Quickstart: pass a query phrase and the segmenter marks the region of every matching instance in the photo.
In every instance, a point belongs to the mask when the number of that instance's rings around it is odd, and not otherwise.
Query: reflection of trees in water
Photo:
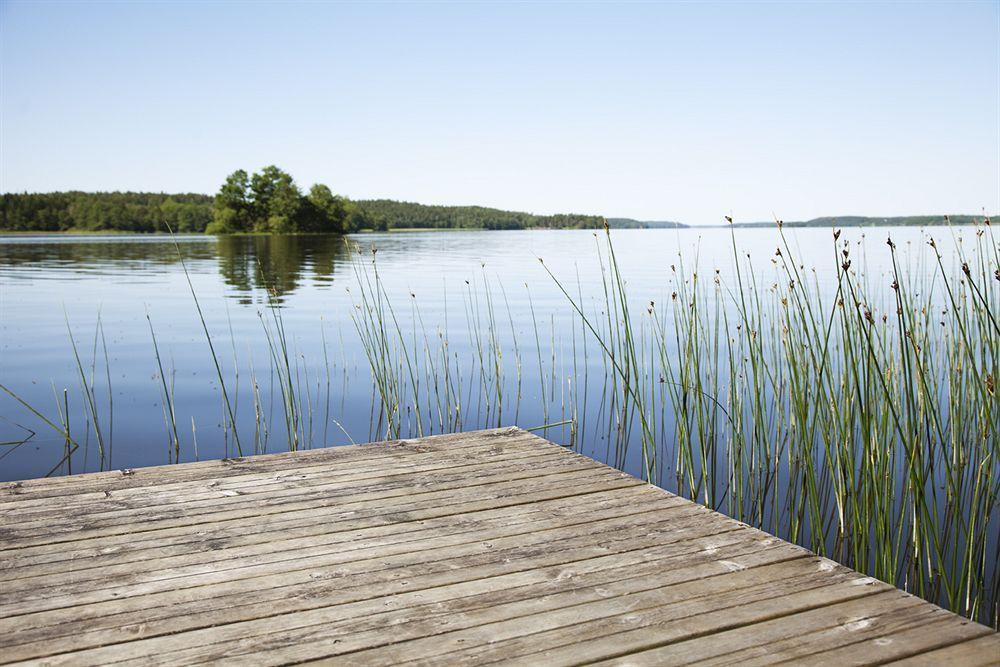
[[[50,267],[70,270],[77,269],[90,273],[103,271],[119,271],[132,268],[136,265],[169,265],[178,263],[178,248],[186,263],[212,259],[215,255],[215,242],[211,239],[179,239],[176,245],[163,237],[153,240],[116,239],[98,240],[61,238],[50,241],[29,242],[17,240],[4,242],[0,239],[0,266],[14,266],[29,265],[34,269]]]
[[[241,301],[250,302],[249,293],[267,288],[279,301],[298,287],[304,274],[310,272],[320,283],[332,280],[336,264],[345,258],[347,250],[342,236],[261,236],[243,237],[235,236],[218,238],[217,252],[220,271],[226,283],[247,294]]]
[[[180,271],[178,250],[189,270],[203,274],[217,259],[218,269],[226,283],[240,292],[239,300],[243,303],[252,303],[252,292],[269,288],[278,301],[298,288],[305,274],[310,274],[316,282],[331,282],[337,263],[346,259],[347,251],[343,237],[334,235],[307,236],[223,236],[216,239],[180,239],[177,244],[164,238],[149,241],[130,239],[89,240],[61,239],[54,241],[0,243],[0,267],[27,268],[34,272],[46,269],[93,274],[119,274],[127,272],[148,270],[153,267],[176,266],[175,271]],[[162,272],[163,268],[153,269],[152,273]]]

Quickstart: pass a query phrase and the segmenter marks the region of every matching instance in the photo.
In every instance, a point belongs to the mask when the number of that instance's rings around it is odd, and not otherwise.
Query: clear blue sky
[[[386,197],[427,203],[478,204],[538,212],[573,212],[716,223],[727,213],[742,219],[800,219],[827,214],[1000,213],[1000,1],[962,3],[378,4],[2,2],[0,17],[0,191],[131,190],[214,192],[229,171],[275,163],[291,172],[302,186],[319,181],[352,198]]]

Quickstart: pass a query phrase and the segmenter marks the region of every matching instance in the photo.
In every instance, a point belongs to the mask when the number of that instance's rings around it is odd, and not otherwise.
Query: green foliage
[[[302,202],[302,209],[299,213],[300,225],[303,230],[312,233],[342,233],[345,229],[348,215],[347,202],[344,198],[334,195],[328,186],[321,184],[316,184],[311,187],[309,192]]]
[[[213,220],[207,227],[205,231],[209,234],[229,234],[236,233],[245,228],[236,209],[230,208],[220,208],[216,207],[213,212]]]
[[[289,174],[272,165],[253,175],[250,182],[251,199],[250,204],[253,222],[253,231],[279,233],[297,231],[298,216],[303,198],[300,191]]]
[[[6,193],[0,196],[0,231],[79,232],[99,232],[118,231],[135,233],[166,232],[168,224],[175,232],[221,234],[248,233],[346,233],[364,230],[417,229],[594,229],[603,227],[602,217],[576,214],[540,215],[475,206],[436,206],[382,199],[355,201],[334,194],[328,186],[315,183],[304,196],[289,174],[272,165],[252,175],[239,169],[228,176],[216,195],[115,192]],[[800,222],[785,222],[785,226],[870,226],[968,224],[981,222],[981,217],[964,215],[878,218],[855,216],[826,217]],[[642,221],[626,218],[608,218],[610,228],[673,228],[686,226],[672,221]],[[736,223],[743,227],[774,226],[774,222]]]
[[[599,216],[564,214],[546,216],[475,206],[431,206],[414,203],[380,199],[356,202],[360,210],[361,227],[374,229],[417,228],[449,229],[454,228],[483,229],[515,229],[538,228],[564,229],[569,228],[601,228],[604,220]]]
[[[220,234],[257,233],[345,233],[366,230],[384,231],[392,229],[457,229],[600,228],[603,224],[602,217],[570,214],[546,216],[474,206],[432,206],[388,200],[353,201],[335,194],[327,185],[315,184],[304,195],[289,174],[273,165],[251,175],[243,169],[235,171],[227,177],[214,197],[199,194],[115,193],[62,192],[39,194],[4,194],[0,200],[0,231],[81,232],[121,231],[134,233],[167,232],[167,224],[174,232]]]
[[[354,232],[366,229],[377,231],[386,231],[389,227],[388,219],[383,214],[371,211],[366,208],[359,202],[348,202],[346,207],[347,215],[345,222],[345,229],[350,232]]]
[[[245,170],[238,170],[229,175],[215,197],[212,223],[207,232],[217,234],[246,233],[250,232],[259,233],[282,234],[325,231],[338,232],[342,229],[343,211],[334,206],[322,207],[303,195],[291,176],[277,167],[272,165],[249,177]],[[332,199],[333,195],[326,186],[314,186],[311,194],[319,188]]]
[[[249,228],[251,217],[251,203],[248,195],[249,183],[247,172],[243,170],[237,170],[228,176],[215,198],[213,214],[213,226],[209,233],[232,233]]]
[[[117,192],[103,193],[68,192],[46,193],[7,193],[0,196],[0,230],[20,232],[120,232],[141,233],[166,232],[224,234],[245,233],[340,233],[346,230],[346,221],[350,217],[356,229],[368,227],[367,218],[350,208],[346,200],[333,194],[327,186],[316,184],[305,197],[290,175],[275,166],[269,166],[251,176],[244,170],[237,170],[228,176],[216,195]]]
[[[138,233],[166,231],[166,224],[176,231],[191,233],[202,233],[212,220],[212,197],[199,194],[175,194],[122,192],[90,193],[74,192],[23,194],[6,193],[0,196],[0,231],[40,231],[47,232],[80,231],[96,232],[119,231]]]
[[[671,221],[657,221],[639,220],[628,218],[608,218],[607,221],[610,228],[614,229],[618,228],[625,229],[648,229],[683,228],[689,226],[682,223]]]

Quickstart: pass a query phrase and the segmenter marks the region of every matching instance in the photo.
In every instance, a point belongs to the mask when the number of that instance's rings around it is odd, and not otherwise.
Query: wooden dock
[[[0,663],[162,665],[206,663],[268,665],[318,662],[365,665],[506,663],[556,665],[596,662],[621,665],[754,665],[788,661],[840,667],[902,660],[907,665],[1000,665],[1000,639],[996,633],[886,585],[514,428],[430,438],[10,483],[0,492]]]

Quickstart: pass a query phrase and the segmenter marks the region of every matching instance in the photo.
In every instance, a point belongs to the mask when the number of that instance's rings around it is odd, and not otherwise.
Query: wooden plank
[[[649,666],[667,664],[697,663],[706,667],[737,664],[749,666],[774,664],[782,661],[799,659],[828,647],[857,642],[869,637],[876,637],[900,627],[909,627],[927,620],[930,612],[939,610],[913,597],[895,591],[894,595],[872,596],[793,614],[689,640],[676,642],[632,653],[624,657],[607,661],[607,665]],[[878,590],[892,590],[879,583]]]
[[[684,525],[675,525],[666,538],[655,533],[632,541],[606,540],[604,533],[589,537],[583,533],[573,538],[503,550],[489,550],[476,558],[451,559],[355,572],[348,579],[339,571],[329,576],[317,576],[314,570],[295,570],[259,578],[251,591],[237,583],[226,583],[154,594],[141,598],[129,598],[0,619],[0,638],[42,624],[63,625],[75,620],[107,619],[116,614],[135,614],[166,609],[193,614],[222,607],[258,602],[273,602],[283,597],[291,604],[340,603],[343,599],[327,597],[335,592],[355,589],[350,595],[362,594],[366,597],[376,591],[384,595],[482,578],[493,578],[513,572],[612,556],[625,563],[703,551],[707,559],[732,546],[740,551],[772,546],[772,542],[757,539],[751,530],[692,521]],[[387,588],[378,588],[383,584],[391,585]]]
[[[137,506],[146,509],[162,505],[227,499],[250,493],[272,493],[337,482],[342,483],[354,481],[359,485],[386,477],[397,476],[401,479],[411,473],[509,463],[524,458],[541,456],[584,459],[551,445],[540,446],[532,435],[506,440],[502,445],[469,454],[469,447],[464,447],[432,455],[410,454],[348,467],[344,468],[325,464],[275,472],[244,474],[198,480],[177,481],[115,490],[104,489],[99,492],[3,503],[0,508],[4,513],[5,523],[24,522],[64,512],[69,507],[92,513],[129,509]]]
[[[818,664],[826,662],[826,651],[850,647],[845,653],[837,653],[834,659],[844,659],[846,664],[853,664],[848,655],[860,664],[876,658],[881,662],[891,657],[926,650],[941,641],[956,642],[966,637],[990,633],[989,629],[967,621],[915,597],[900,594],[896,599],[877,598],[804,613],[714,636],[714,645],[703,639],[676,645],[659,652],[653,661],[657,664],[676,660],[695,661],[707,665],[739,664],[744,665],[761,665],[787,661],[807,661]],[[898,641],[896,637],[917,629],[918,640]],[[731,649],[743,645],[753,647],[722,654],[721,648]],[[719,656],[714,659],[707,659],[708,655]]]
[[[600,661],[599,655],[625,655],[617,664],[684,664],[701,661],[705,649],[714,654],[731,652],[739,642],[760,642],[768,652],[773,640],[779,655],[788,661],[830,666],[881,664],[885,661],[938,647],[945,643],[993,633],[991,629],[969,621],[879,582],[862,586],[866,579],[855,573],[855,580],[805,593],[722,611],[708,610],[700,618],[680,621],[668,619],[644,628],[615,634],[610,641],[591,641],[532,654],[532,658],[552,665]],[[862,631],[870,627],[870,610],[884,608],[887,614],[902,616],[888,634],[867,639]],[[919,613],[914,606],[939,619],[908,625],[906,615]],[[696,628],[694,634],[707,636],[689,643],[683,643],[685,629],[678,628]],[[719,664],[744,664],[739,654],[721,656]],[[640,652],[661,645],[661,650],[652,652],[647,663]],[[797,631],[805,641],[794,640]],[[728,633],[724,630],[738,627],[739,631]],[[853,594],[859,590],[876,595]],[[833,627],[834,631],[816,632]],[[770,636],[764,632],[778,630]]]
[[[948,646],[966,640],[994,634],[991,630],[981,625],[965,620],[961,620],[943,610],[937,610],[939,618],[935,621],[913,627],[898,630],[880,637],[834,648],[821,652],[808,654],[807,659],[812,665],[844,667],[875,664],[879,664]],[[1000,656],[993,657],[1000,661]]]
[[[238,664],[251,656],[256,665],[288,664],[320,656],[331,657],[374,645],[379,647],[378,654],[391,661],[399,656],[390,647],[411,638],[437,637],[444,630],[481,626],[489,622],[531,612],[549,614],[584,604],[647,594],[653,589],[670,589],[674,595],[683,596],[695,588],[717,593],[746,585],[746,578],[730,578],[728,570],[694,555],[659,562],[630,576],[620,571],[615,578],[606,579],[596,574],[587,577],[586,585],[558,580],[547,587],[546,595],[539,595],[537,589],[491,589],[488,581],[480,595],[444,598],[442,589],[427,591],[425,604],[411,609],[396,609],[344,620],[338,607],[324,608],[308,614],[291,615],[237,625],[222,632],[206,631],[200,646],[192,646],[155,658],[153,664],[169,665],[205,661]],[[766,576],[768,569],[804,556],[779,546],[764,549],[744,558]],[[357,653],[352,659],[367,660],[368,654]],[[403,661],[411,661],[416,656],[407,654]],[[752,572],[749,567],[741,576]]]
[[[9,558],[4,564],[3,577],[8,583],[20,578],[46,576],[69,572],[88,578],[88,571],[128,564],[137,569],[157,567],[168,559],[189,555],[221,554],[237,548],[269,543],[277,550],[293,541],[314,537],[327,543],[342,543],[355,549],[357,543],[380,538],[388,544],[412,540],[431,530],[440,530],[443,534],[470,531],[480,526],[530,520],[547,515],[562,516],[579,510],[580,495],[519,505],[513,516],[509,507],[430,517],[365,528],[345,529],[340,525],[331,526],[328,512],[318,512],[288,520],[255,521],[231,527],[219,527],[209,534],[211,550],[206,550],[206,537],[188,533],[177,536],[138,541],[109,548],[103,540],[97,540],[97,545],[58,552],[37,553]],[[634,486],[590,494],[586,501],[587,510],[620,507],[623,512],[633,512],[636,500],[651,493],[646,486]],[[654,503],[684,504],[683,500],[673,497],[656,497]]]
[[[292,470],[306,465],[367,462],[377,459],[420,454],[435,454],[462,446],[477,450],[483,450],[503,444],[508,438],[533,438],[550,447],[557,446],[520,429],[509,427],[469,433],[446,434],[406,440],[394,440],[328,448],[240,457],[191,463],[176,464],[10,482],[0,486],[0,498],[15,501],[19,499],[66,495],[158,485],[166,483],[219,478],[258,472]]]
[[[965,667],[994,667],[1000,664],[1000,634],[992,633],[913,656],[887,663],[897,667],[937,667],[943,665],[951,665]]]
[[[277,489],[266,487],[262,493],[252,490],[225,490],[199,494],[183,502],[164,504],[138,504],[133,507],[92,509],[79,516],[77,507],[71,514],[65,509],[55,515],[14,517],[4,523],[3,534],[15,540],[35,535],[34,529],[61,533],[78,531],[81,526],[109,526],[124,525],[129,528],[142,524],[180,517],[200,517],[248,507],[267,507],[316,499],[346,498],[372,500],[414,495],[440,489],[465,488],[484,483],[540,476],[563,470],[594,470],[588,461],[557,455],[537,453],[533,455],[494,462],[472,464],[455,469],[423,471],[401,475],[388,474],[360,479],[318,479],[304,486],[286,484]]]
[[[28,631],[38,634],[76,634],[97,628],[142,622],[145,633],[152,634],[151,620],[182,615],[187,626],[195,628],[202,619],[206,625],[219,624],[219,616],[210,616],[212,612],[225,611],[231,618],[237,609],[239,613],[254,613],[250,605],[268,602],[267,610],[272,613],[317,607],[330,602],[330,578],[317,580],[312,579],[303,584],[266,588],[266,581],[250,592],[232,596],[220,595],[196,599],[193,604],[181,607],[183,603],[158,605],[148,604],[131,612],[119,619],[112,608],[94,613],[96,605],[74,608],[68,613],[57,611],[16,617],[0,621],[0,643],[22,643]],[[694,553],[704,549],[701,542],[691,542],[690,534],[713,532],[696,524],[690,529],[680,525],[677,534],[686,549]],[[629,562],[643,552],[651,559],[665,557],[663,552],[654,548],[638,552],[624,552],[620,561]],[[431,585],[440,585],[442,580],[423,574],[426,570],[414,568],[412,572],[403,571],[404,575],[429,581]],[[735,541],[722,534],[715,539],[710,535],[704,538],[717,549]],[[456,573],[464,577],[496,576],[495,572],[469,568],[465,571]],[[378,582],[372,576],[365,579],[365,593],[372,593]],[[349,582],[336,581],[341,593],[347,589]],[[394,581],[399,579],[399,572],[391,573]],[[571,556],[571,551],[555,552]],[[736,538],[736,542],[744,543],[744,538]],[[606,551],[613,551],[613,542]],[[509,555],[500,552],[501,558]]]
[[[508,461],[529,456],[547,456],[566,455],[562,450],[549,444],[541,445],[535,435],[513,435],[483,452],[480,447],[461,442],[439,453],[405,453],[355,460],[348,466],[337,460],[270,472],[246,473],[202,479],[185,479],[164,483],[115,489],[99,484],[99,490],[75,494],[34,498],[17,496],[0,502],[0,520],[20,521],[60,514],[70,505],[78,511],[102,511],[188,502],[198,500],[231,497],[233,491],[245,493],[263,493],[272,490],[309,487],[314,482],[364,480],[369,478],[476,466],[495,461]]]
[[[398,640],[400,628],[387,635],[386,622],[397,624],[407,615],[412,618],[449,617],[460,609],[493,609],[493,614],[503,613],[500,603],[518,599],[547,598],[555,592],[624,579],[644,578],[639,585],[648,587],[650,575],[677,581],[726,573],[730,570],[717,564],[717,556],[707,553],[706,544],[747,567],[804,557],[803,551],[786,545],[766,546],[747,542],[745,534],[734,539],[705,537],[678,540],[672,544],[577,560],[579,550],[552,551],[545,560],[565,562],[543,568],[531,568],[534,559],[515,560],[496,576],[497,569],[470,568],[464,573],[451,570],[436,576],[417,575],[416,588],[391,595],[387,603],[385,586],[332,590],[319,602],[316,595],[301,601],[282,599],[267,607],[268,616],[260,620],[261,608],[253,603],[237,606],[221,606],[209,613],[186,615],[174,613],[160,624],[142,620],[140,637],[162,635],[193,627],[211,628],[201,633],[185,632],[184,639],[186,650],[182,656],[168,655],[163,659],[183,661],[210,656],[213,660],[228,652],[242,652],[249,641],[275,648],[281,638],[296,642],[303,636],[314,637],[319,633],[356,636],[351,643],[357,646],[364,628],[366,642]],[[130,627],[67,637],[63,646],[101,645],[140,638]],[[4,650],[7,655],[20,656],[52,647],[52,638],[35,646],[13,646]],[[129,648],[144,660],[155,648],[147,645]],[[598,587],[593,595],[604,596],[608,592]],[[108,654],[89,654],[96,662]],[[282,628],[286,630],[279,638],[274,631]],[[678,529],[678,535],[694,531]],[[219,641],[229,639],[223,647]]]
[[[760,580],[750,577],[732,590],[716,594],[705,579],[680,592],[666,588],[642,594],[623,596],[548,612],[521,616],[456,632],[450,632],[354,654],[358,664],[390,664],[404,659],[412,663],[484,663],[502,660],[516,660],[532,664],[561,665],[583,664],[636,650],[649,642],[668,637],[675,640],[843,600],[875,594],[880,588],[855,584],[860,576],[844,568],[817,575],[817,569],[824,561],[815,557],[809,562],[810,572],[802,577],[772,577]]]
[[[620,474],[612,473],[574,477],[572,486],[566,485],[567,478],[529,481],[505,486],[474,489],[473,495],[454,492],[443,494],[422,494],[417,501],[405,496],[387,500],[360,502],[356,500],[299,504],[291,508],[294,512],[209,517],[195,528],[183,523],[178,526],[156,526],[154,530],[106,535],[101,532],[81,531],[68,540],[61,542],[19,540],[0,552],[0,559],[35,558],[45,555],[58,559],[73,549],[99,548],[104,553],[204,539],[205,534],[231,529],[252,532],[283,529],[317,521],[335,522],[343,530],[374,526],[403,525],[427,519],[534,502],[545,499],[554,499],[618,489],[643,486],[639,481]],[[597,480],[593,483],[581,481],[581,477]]]
[[[659,521],[667,515],[670,519],[693,517],[704,520],[704,513],[688,505],[667,501],[640,508],[618,506],[597,511],[581,508],[561,513],[549,511],[539,518],[527,512],[512,516],[501,516],[491,521],[483,521],[468,530],[428,529],[411,535],[410,539],[377,538],[369,540],[355,538],[345,542],[341,533],[329,533],[303,538],[271,541],[240,547],[203,549],[191,555],[147,559],[143,568],[132,562],[120,565],[89,568],[81,572],[73,571],[15,579],[5,582],[0,601],[8,594],[16,598],[19,591],[37,591],[41,588],[57,587],[64,593],[78,590],[95,590],[101,588],[104,581],[114,581],[116,586],[140,579],[176,578],[204,572],[216,572],[269,562],[300,561],[311,557],[332,554],[343,560],[361,560],[368,557],[381,558],[424,550],[432,545],[436,548],[452,545],[456,547],[471,542],[494,539],[556,528],[569,528],[585,524],[599,531],[606,525],[619,521],[623,526],[630,519]]]
[[[997,648],[996,633],[885,585],[517,429],[496,430],[360,446],[14,483],[0,488],[0,663],[91,664],[395,664],[516,663],[549,664],[770,664],[781,661],[844,665],[877,662],[990,664]]]
[[[58,487],[56,495],[45,495],[46,486],[39,490],[20,486],[39,480],[10,483],[0,491],[0,510],[43,507],[93,499],[101,500],[109,493],[119,497],[142,495],[159,491],[174,493],[209,482],[220,484],[294,476],[319,471],[331,474],[351,474],[421,465],[432,465],[445,461],[483,461],[506,457],[510,452],[530,450],[550,452],[567,452],[562,448],[521,430],[508,430],[483,440],[468,434],[436,438],[437,446],[431,447],[415,444],[389,444],[383,450],[374,445],[363,445],[288,454],[282,454],[209,462],[212,467],[198,468],[203,464],[183,464],[151,469],[147,468],[75,475],[76,483]],[[156,476],[147,473],[156,469]],[[303,457],[300,461],[289,456]],[[65,480],[69,478],[61,477],[52,480]]]
[[[364,557],[332,551],[311,556],[277,561],[266,559],[245,564],[229,564],[216,568],[198,568],[189,573],[163,572],[141,573],[133,577],[109,580],[98,585],[62,586],[8,595],[6,590],[0,598],[0,605],[9,616],[111,600],[119,601],[131,597],[225,583],[263,585],[256,579],[270,575],[287,578],[299,574],[312,578],[324,575],[329,568],[335,568],[336,578],[395,567],[422,564],[427,569],[473,565],[483,556],[492,554],[509,559],[525,551],[536,553],[535,545],[554,548],[600,541],[604,547],[613,542],[639,538],[645,544],[652,540],[664,540],[675,523],[654,514],[641,514],[593,524],[588,534],[581,534],[577,526],[560,527],[506,537],[460,544],[437,543],[418,551],[408,550],[389,559],[383,555],[367,553]],[[691,517],[687,523],[699,530],[705,530],[702,517]]]
[[[387,500],[401,498],[411,505],[416,503],[413,498],[423,501],[440,502],[461,496],[490,495],[491,490],[502,494],[505,488],[519,488],[515,482],[543,487],[550,484],[562,485],[567,488],[584,480],[603,480],[622,479],[623,475],[582,465],[567,464],[559,470],[544,468],[528,468],[499,481],[484,482],[475,486],[464,485],[461,480],[442,485],[431,491],[414,489],[408,494],[405,489],[386,492],[374,491],[345,496],[320,492],[291,498],[264,499],[255,503],[241,503],[232,508],[187,516],[181,508],[167,512],[152,511],[148,516],[140,512],[132,517],[134,521],[119,523],[88,522],[86,515],[68,517],[64,523],[47,527],[46,521],[29,527],[20,526],[0,529],[0,539],[17,547],[67,543],[89,538],[146,533],[171,528],[185,528],[191,531],[201,530],[205,524],[322,508],[354,513],[370,508],[387,507]]]

